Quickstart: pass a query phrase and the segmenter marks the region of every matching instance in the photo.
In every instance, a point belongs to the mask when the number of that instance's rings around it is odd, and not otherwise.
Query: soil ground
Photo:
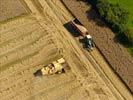
[[[0,31],[0,69],[0,96],[1,100],[132,100],[132,96],[122,83],[117,77],[113,75],[112,70],[108,69],[105,71],[111,73],[112,77],[118,85],[123,92],[122,92],[114,85],[100,68],[98,64],[99,59],[101,64],[106,64],[106,63],[99,54],[96,49],[92,54],[92,56],[94,52],[96,58],[92,58],[91,53],[81,49],[83,49],[79,44],[65,28],[63,25],[73,19],[71,15],[61,2],[60,0],[21,0],[24,5],[28,6],[31,11],[29,15],[16,19],[12,21],[4,22],[1,24]],[[52,75],[48,76],[41,76],[35,77],[34,74],[37,70],[57,59],[64,56],[70,68],[71,69],[67,69],[65,73]],[[109,68],[107,64],[102,66]],[[97,60],[94,59],[98,58]]]

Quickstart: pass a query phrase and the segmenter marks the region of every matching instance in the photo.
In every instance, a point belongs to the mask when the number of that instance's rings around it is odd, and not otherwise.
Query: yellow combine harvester
[[[41,69],[36,71],[34,74],[36,76],[40,74],[43,75],[47,75],[58,74],[64,72],[64,67],[66,63],[65,59],[63,58],[61,58],[59,59],[55,61],[54,61],[46,66],[45,66]]]

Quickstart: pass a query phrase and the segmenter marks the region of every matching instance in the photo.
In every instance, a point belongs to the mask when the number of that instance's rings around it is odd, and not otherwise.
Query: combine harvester
[[[65,72],[64,67],[66,66],[66,62],[64,58],[61,58],[59,59],[55,61],[54,61],[46,66],[45,66],[41,69],[37,70],[34,74],[35,76],[42,75],[46,75],[59,74]]]
[[[70,21],[70,24],[79,32],[82,37],[83,35],[83,40],[84,42],[83,43],[85,44],[82,46],[88,50],[93,50],[94,46],[94,43],[92,38],[91,35],[88,34],[88,30],[76,19],[72,21]]]

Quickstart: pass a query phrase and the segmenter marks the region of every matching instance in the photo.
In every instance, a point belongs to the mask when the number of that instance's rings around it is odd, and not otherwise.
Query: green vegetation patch
[[[111,28],[114,33],[116,33],[116,37],[117,35],[118,37],[119,35],[118,40],[122,43],[127,47],[129,52],[132,54],[133,54],[133,25],[133,1],[131,0],[86,0],[89,2],[96,8],[102,20]],[[120,37],[121,37],[123,38],[119,38]]]
[[[133,0],[109,0],[110,3],[114,4],[118,4],[129,12],[128,25],[129,28],[133,28]]]
[[[131,43],[132,43],[128,48],[129,53],[132,55],[133,55],[133,4],[133,0],[110,0],[108,1],[112,4],[118,4],[129,12],[129,16],[127,22],[128,32],[126,34],[130,41],[132,41]]]
[[[128,50],[128,51],[133,57],[133,47],[129,47]]]

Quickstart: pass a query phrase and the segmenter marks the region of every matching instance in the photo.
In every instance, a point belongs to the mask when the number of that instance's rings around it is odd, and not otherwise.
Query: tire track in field
[[[35,96],[36,92],[36,91],[40,92],[49,90],[50,89],[57,87],[63,84],[64,84],[64,85],[69,83],[74,80],[73,74],[69,73],[71,74],[66,75],[64,74],[63,76],[63,74],[59,76],[60,75],[54,76],[53,75],[53,79],[52,76],[51,75],[52,80],[51,78],[51,81],[47,81],[49,82],[43,80],[42,82],[42,80],[38,82],[39,81],[35,82],[34,83],[34,78],[32,77],[33,78],[29,80],[28,78],[23,85],[23,82],[21,86],[22,87],[18,92],[17,87],[16,88],[16,92],[20,93],[20,92],[22,93],[18,95],[21,96],[22,95],[23,96],[26,92],[30,93],[26,96],[25,97],[26,98],[34,94]],[[57,81],[57,77],[59,81],[58,84],[54,84],[55,82],[56,79]],[[9,98],[12,98],[10,96],[13,96],[14,94],[15,93],[11,93],[11,95],[9,95]],[[32,94],[31,95],[30,90],[32,90]],[[44,76],[43,78],[46,80]],[[23,100],[24,98],[24,97],[22,98]],[[65,79],[67,80],[64,80]]]
[[[21,76],[18,76],[19,79],[13,79],[18,81],[15,81],[14,83],[10,84],[10,86],[13,85],[13,88],[15,84],[17,84],[18,83],[20,85],[20,83],[25,84],[22,82],[23,81],[22,79],[24,79],[25,80],[26,79],[27,81],[32,78],[28,78],[28,76],[27,75],[31,74],[31,76],[33,76],[33,71],[32,70],[33,70],[33,68],[30,69],[27,69],[27,71],[25,70],[26,73],[23,72],[23,74],[20,74]],[[12,88],[7,85],[6,85],[6,88],[5,91],[8,89],[9,90],[9,88]],[[8,81],[9,83],[6,83],[4,82],[4,84],[8,84],[11,83],[10,81]],[[13,75],[16,76],[17,74]],[[24,75],[23,78],[22,75]],[[12,79],[10,78],[9,79],[11,79],[12,82]],[[17,78],[17,77],[14,77]],[[29,76],[29,77],[31,77]],[[32,66],[33,67],[33,66]],[[19,75],[19,74],[18,74]],[[25,74],[25,75],[24,74]],[[13,76],[12,76],[13,77]],[[24,77],[25,76],[25,77]],[[20,77],[20,78],[19,77]],[[22,78],[21,77],[22,77]],[[27,78],[28,78],[28,79]],[[16,87],[16,86],[15,87]],[[20,88],[19,88],[20,89]],[[12,92],[12,91],[11,92]]]
[[[1,46],[0,51],[3,53],[0,53],[0,57],[3,57],[6,53],[6,55],[10,53],[12,53],[19,49],[19,50],[25,47],[26,46],[33,44],[33,43],[41,38],[44,34],[43,35],[44,31],[40,30],[42,31],[38,30],[35,30],[37,31],[33,31],[33,32],[28,34],[25,36],[23,36],[19,38],[13,40],[8,43],[7,45]]]
[[[36,20],[36,19],[30,15],[28,16],[22,17],[15,20],[4,23],[1,24],[0,22],[0,35],[6,33],[10,31],[8,30],[13,30],[17,28],[25,25],[29,23],[37,21]]]
[[[23,60],[20,61],[22,62],[19,62],[13,65],[10,65],[9,69],[10,68],[12,69],[6,70],[2,73],[0,75],[1,75],[0,82],[1,83],[5,81],[3,80],[7,78],[5,77],[12,77],[12,75],[19,73],[23,72],[21,73],[23,73],[25,69],[26,70],[29,66],[29,68],[36,67],[37,69],[42,67],[41,63],[42,64],[44,64],[45,65],[51,62],[52,60],[53,62],[53,59],[57,58],[59,55],[57,51],[57,50],[50,49],[49,51],[51,52],[46,51],[49,52],[47,53],[53,55],[49,57],[48,56],[46,55],[42,55],[41,52],[39,56],[39,54],[37,55],[35,55],[32,57],[27,58]],[[43,59],[44,57],[48,57],[47,59]],[[35,63],[34,60],[36,59],[37,59]],[[40,59],[41,60],[38,59],[39,57]],[[21,67],[18,67],[19,66]]]
[[[1,34],[1,35],[0,39],[1,37],[0,46],[3,45],[4,45],[10,41],[16,38],[18,38],[31,32],[32,32],[37,29],[38,27],[39,29],[38,23],[37,25],[34,21],[34,23],[31,23],[26,25],[22,27],[16,28],[7,32],[8,33]],[[34,30],[30,30],[31,28],[34,29]]]
[[[31,48],[33,45],[30,46],[30,48],[23,49],[23,51],[19,51],[16,53],[10,55],[8,59],[6,59],[2,58],[4,59],[3,62],[2,64],[1,62],[1,67],[5,67],[9,65],[13,64],[23,59],[24,59],[29,56],[35,53],[35,52],[39,52],[45,45],[45,49],[46,48],[51,47],[55,46],[54,45],[42,44],[40,47],[32,48],[32,51],[28,52],[29,50],[27,49],[31,49]],[[1,59],[0,61],[2,62]],[[47,43],[46,41],[45,43]],[[48,47],[46,47],[47,46],[48,45]],[[25,55],[24,56],[24,54],[25,54]],[[13,55],[13,56],[12,57],[12,55]]]

